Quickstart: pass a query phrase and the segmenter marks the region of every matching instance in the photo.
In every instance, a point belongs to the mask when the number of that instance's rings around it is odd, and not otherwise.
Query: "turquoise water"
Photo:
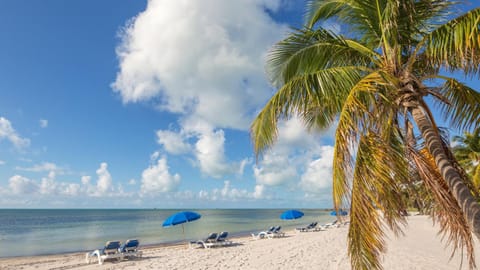
[[[306,214],[301,219],[293,220],[280,220],[280,214],[286,209],[200,209],[192,210],[202,215],[201,219],[184,224],[185,237],[182,233],[182,225],[162,228],[163,221],[171,215],[184,209],[170,210],[159,209],[143,210],[119,209],[113,210],[93,209],[57,209],[47,210],[8,209],[0,211],[0,245],[4,248],[0,248],[0,257],[40,255],[91,250],[102,247],[105,242],[111,240],[117,240],[124,241],[130,238],[138,238],[142,245],[177,243],[186,240],[194,240],[206,237],[211,232],[228,231],[230,236],[240,236],[258,232],[273,226],[279,225],[286,230],[305,225],[314,221],[325,223],[332,221],[335,217],[330,216],[328,210],[316,209],[299,209]]]

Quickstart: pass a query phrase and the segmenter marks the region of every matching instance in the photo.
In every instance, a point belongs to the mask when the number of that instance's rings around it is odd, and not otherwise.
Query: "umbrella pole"
[[[186,239],[185,234],[184,225],[182,222],[182,232],[185,244],[186,244]]]

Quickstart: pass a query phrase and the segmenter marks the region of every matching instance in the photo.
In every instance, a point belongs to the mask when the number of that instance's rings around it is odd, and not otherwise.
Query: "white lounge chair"
[[[253,234],[252,235],[253,238],[255,239],[259,239],[270,238],[268,239],[274,238],[281,237],[285,236],[285,233],[281,231],[281,226],[276,226],[278,227],[271,227],[269,230],[260,232],[257,235]]]
[[[282,231],[281,230],[281,226],[278,226],[274,228],[274,230],[267,234],[267,237],[271,238],[284,237],[285,235],[286,234]]]
[[[103,264],[104,261],[108,259],[116,259],[120,260],[123,258],[123,254],[119,251],[120,245],[120,241],[109,241],[105,244],[104,248],[95,250],[91,252],[86,253],[86,260],[87,264],[91,262],[92,258],[97,257],[98,261],[99,264]]]
[[[119,252],[122,254],[122,258],[138,257],[142,257],[143,252],[140,250],[139,249],[139,240],[135,239],[129,239],[119,248]]]
[[[221,232],[217,237],[213,239],[212,237],[206,238],[210,240],[206,241],[197,241],[196,243],[200,245],[201,247],[206,248],[219,247],[232,245],[234,243],[233,242],[227,239],[228,235],[228,232]]]
[[[214,242],[217,239],[218,235],[217,233],[211,233],[209,236],[204,239],[190,242],[190,246],[191,248],[195,245],[202,247],[207,248],[207,244]]]
[[[329,223],[324,224],[321,226],[323,229],[336,228],[340,227],[343,224],[337,220],[334,221]]]
[[[211,242],[206,244],[205,248],[218,247],[229,246],[233,244],[233,242],[228,239],[228,232],[224,231],[219,234],[215,241]]]
[[[267,235],[272,232],[275,228],[274,226],[273,226],[268,229],[269,230],[259,232],[256,236],[254,233],[251,234],[254,239],[263,239],[268,237]]]

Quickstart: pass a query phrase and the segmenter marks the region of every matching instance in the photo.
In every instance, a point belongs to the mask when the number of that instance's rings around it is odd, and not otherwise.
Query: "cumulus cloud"
[[[57,187],[57,183],[55,181],[55,174],[52,170],[48,175],[47,177],[42,178],[40,186],[40,193],[43,194],[56,194]]]
[[[294,117],[286,121],[281,121],[278,126],[278,138],[276,142],[270,149],[265,152],[257,164],[253,168],[255,177],[258,184],[269,186],[290,185],[297,182],[300,178],[299,173],[301,173],[302,167],[309,163],[313,155],[320,145],[319,137],[315,134],[308,133],[302,121],[298,117]]]
[[[270,17],[269,12],[277,10],[283,2],[279,0],[261,0],[227,1],[218,0],[188,1],[150,0],[145,10],[129,22],[120,34],[122,40],[117,49],[120,69],[112,86],[113,91],[119,94],[125,103],[132,102],[153,101],[160,110],[180,115],[180,131],[162,130],[157,131],[157,141],[168,154],[194,154],[195,163],[204,175],[220,178],[230,174],[242,174],[247,159],[234,161],[228,160],[225,150],[225,128],[239,129],[246,131],[256,111],[271,96],[271,89],[264,75],[264,60],[268,49],[283,36],[287,29],[285,25],[278,24]]]
[[[183,154],[188,153],[191,149],[190,145],[184,141],[184,136],[182,136],[182,134],[167,130],[158,130],[156,134],[158,139],[157,140],[158,144],[162,145],[167,152],[173,154]]]
[[[56,178],[56,174],[54,171],[50,171],[47,176],[42,178],[39,187],[39,193],[43,195],[48,196],[64,195],[72,197],[76,196],[81,195],[82,191],[81,189],[81,185],[77,183],[58,182],[54,179]]]
[[[81,179],[81,183],[84,185],[88,185],[90,184],[91,176],[82,176]]]
[[[264,155],[260,166],[254,166],[254,173],[257,183],[264,185],[270,186],[274,186],[283,185],[295,181],[297,177],[297,173],[296,166],[289,160],[288,156],[284,155],[278,155],[274,152],[269,152]]]
[[[39,122],[41,128],[45,128],[48,127],[48,120],[44,119],[40,119]]]
[[[181,123],[182,127],[179,132],[175,132],[167,130],[161,130],[157,131],[158,143],[163,146],[166,152],[172,154],[192,154],[195,159],[195,163],[203,174],[209,176],[216,178],[220,178],[226,175],[235,174],[243,174],[244,166],[252,161],[248,159],[237,161],[229,161],[225,152],[225,135],[223,129],[215,129],[208,123],[204,121],[185,121]],[[157,160],[160,153],[155,151],[156,156],[152,159]]]
[[[331,141],[334,128],[325,131],[320,134],[308,132],[301,120],[294,116],[293,118],[279,123],[277,142],[268,150],[264,154],[253,168],[257,184],[266,187],[285,186],[292,190],[301,190],[309,200],[322,198],[324,200],[323,194],[328,194],[329,198],[331,191],[333,156],[334,148],[323,141]]]
[[[262,198],[263,192],[262,188],[256,188],[252,193],[245,189],[239,189],[232,187],[230,181],[226,180],[228,181],[224,181],[224,186],[221,188],[216,188],[210,191],[201,190],[198,194],[198,198],[203,200],[220,201],[236,201],[246,199],[258,199]]]
[[[26,138],[22,138],[16,131],[12,126],[9,120],[3,117],[0,117],[0,140],[5,139],[11,142],[15,147],[20,148],[26,147],[30,145],[30,140]]]
[[[264,197],[264,185],[256,185],[255,188],[253,195],[254,198],[256,199],[260,199]]]
[[[47,176],[42,178],[40,182],[28,178],[20,175],[16,175],[12,176],[9,180],[9,186],[13,194],[20,195],[40,195],[46,198],[52,198],[58,195],[76,196],[81,193],[81,187],[79,184],[75,183],[58,182],[55,180],[56,176],[55,171],[50,171]]]
[[[112,179],[112,178],[108,170],[108,164],[104,162],[102,164],[101,162],[99,169],[96,170],[97,178],[98,176],[96,187],[97,195],[102,195],[110,192],[113,190]]]
[[[228,163],[225,156],[224,145],[225,139],[223,130],[217,130],[200,134],[195,146],[195,154],[199,162],[200,167],[202,172],[213,177],[219,178],[226,174],[234,173],[238,172],[242,164]]]
[[[81,177],[78,182],[61,181],[57,181],[57,174],[55,170],[50,171],[43,177],[39,179],[32,179],[19,175],[15,175],[10,178],[8,182],[8,187],[0,187],[0,196],[2,200],[0,204],[9,205],[13,207],[20,207],[28,205],[33,205],[37,207],[98,207],[98,203],[102,196],[117,197],[121,198],[126,197],[131,198],[139,195],[132,192],[125,192],[121,184],[114,186],[111,176],[109,172],[107,163],[101,163],[99,167],[96,171],[98,179],[92,183],[92,177],[86,175]],[[121,203],[112,202],[112,205],[129,206]]]
[[[119,94],[124,102],[138,102],[152,99],[159,100],[159,108],[166,111],[177,113],[190,117],[202,119],[215,126],[244,129],[248,127],[254,110],[263,104],[270,94],[270,90],[264,75],[264,57],[268,49],[285,33],[286,27],[275,23],[266,10],[277,10],[280,0],[261,0],[227,1],[220,0],[188,1],[152,0],[148,2],[147,9],[132,20],[121,33],[122,43],[117,47],[120,69],[112,86],[113,90]]]
[[[13,193],[16,194],[32,194],[37,192],[39,188],[37,183],[34,181],[22,176],[18,175],[13,175],[9,180],[9,186]]]
[[[161,193],[170,192],[175,190],[179,184],[181,178],[179,174],[170,175],[169,169],[166,158],[164,157],[159,159],[155,165],[152,165],[145,169],[142,174],[141,185],[141,194],[146,194]]]
[[[322,146],[320,152],[320,157],[314,160],[309,163],[305,172],[302,176],[301,179],[300,185],[305,192],[310,193],[319,193],[324,192],[331,187],[332,183],[332,172],[333,156],[334,150],[333,146]]]

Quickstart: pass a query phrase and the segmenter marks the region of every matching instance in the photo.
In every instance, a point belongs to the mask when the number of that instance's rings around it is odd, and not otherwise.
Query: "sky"
[[[331,188],[334,127],[322,133],[308,133],[298,119],[280,122],[278,142],[256,161],[249,133],[249,124],[275,91],[265,75],[265,56],[272,45],[285,37],[292,27],[301,26],[305,0],[249,0],[235,1],[213,0],[153,0],[149,1],[129,0],[78,1],[50,0],[40,1],[9,0],[0,2],[0,122],[0,208],[328,208],[332,207]]]

